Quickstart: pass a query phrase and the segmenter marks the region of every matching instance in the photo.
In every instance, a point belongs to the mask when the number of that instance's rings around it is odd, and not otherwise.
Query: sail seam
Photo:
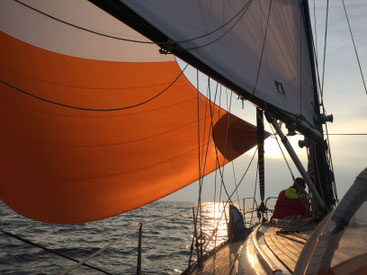
[[[47,13],[33,7],[22,2],[18,0],[14,0],[15,2],[20,4],[32,10],[52,19],[59,22],[78,29],[81,30],[94,34],[113,39],[128,42],[140,43],[145,44],[154,44],[154,42],[150,41],[146,41],[136,40],[119,37],[114,36],[95,31],[73,24],[53,16]]]
[[[188,66],[188,63],[183,69],[179,75],[164,89],[152,97],[142,102],[133,105],[121,107],[111,108],[90,108],[78,106],[75,106],[58,102],[38,96],[32,93],[19,88],[15,86],[0,79],[0,82],[9,87],[12,88],[17,91],[24,94],[37,99],[41,101],[60,106],[72,109],[75,109],[85,111],[106,112],[119,111],[134,108],[145,104],[155,99],[161,95],[165,92],[172,86],[176,83],[177,80],[181,77]]]
[[[257,85],[260,73],[260,71],[264,54],[265,50],[265,46],[266,42],[267,34],[269,23],[270,16],[271,12],[272,3],[273,1],[271,0],[270,2],[268,16],[267,20],[267,24],[265,30],[264,38],[261,52],[258,69],[257,72],[256,78],[252,95],[253,96],[256,92]]]
[[[323,62],[322,73],[321,92],[321,101],[320,105],[324,106],[323,105],[323,101],[324,87],[325,71],[326,63],[327,45],[328,24],[329,12],[329,0],[327,0],[326,11],[325,25],[324,38],[324,43]]]
[[[240,11],[244,10],[243,14],[239,17],[237,21],[221,35],[215,39],[205,44],[198,46],[189,48],[185,48],[186,51],[190,51],[198,49],[203,48],[212,44],[218,41],[228,34],[228,32],[232,30],[240,21],[246,13],[251,5],[251,4],[253,0],[249,0],[245,5],[245,7]]]
[[[22,2],[18,0],[14,0],[15,2],[24,6],[34,11],[52,19],[61,23],[77,29],[97,35],[108,38],[128,42],[146,44],[156,44],[160,46],[178,44],[186,43],[207,37],[217,32],[222,29],[236,19],[245,9],[247,10],[249,3],[254,0],[249,0],[232,18],[218,27],[202,35],[187,39],[183,40],[174,41],[170,40],[165,42],[151,41],[146,41],[142,40],[132,39],[110,35],[83,27],[66,21],[51,15],[27,4]],[[233,25],[236,25],[239,20],[244,16],[242,14],[238,21]],[[233,28],[232,25],[229,30]]]

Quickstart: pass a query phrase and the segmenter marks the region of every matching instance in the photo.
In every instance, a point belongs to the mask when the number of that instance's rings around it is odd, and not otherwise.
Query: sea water
[[[11,233],[67,256],[77,260],[82,260],[115,240],[141,223],[143,224],[142,243],[142,270],[144,274],[179,274],[187,268],[189,260],[193,233],[195,229],[193,225],[193,208],[195,204],[191,202],[177,202],[159,201],[132,211],[114,217],[99,221],[74,225],[53,225],[30,220],[12,211],[0,201],[0,229]],[[65,271],[76,263],[29,244],[25,243],[0,232],[0,274],[57,274]],[[135,231],[87,262],[89,264],[113,274],[136,274],[138,243],[138,230]],[[227,237],[226,219],[229,213],[223,213],[223,203],[203,203],[201,230],[199,225],[196,229],[199,234],[201,232],[206,241],[212,240],[206,247],[207,251],[223,242]],[[104,274],[87,267],[80,266],[69,274]],[[212,233],[214,228],[218,228],[216,235]],[[195,251],[192,258],[196,259]]]

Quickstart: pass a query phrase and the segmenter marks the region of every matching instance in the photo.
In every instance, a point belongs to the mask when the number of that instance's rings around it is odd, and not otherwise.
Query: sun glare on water
[[[227,204],[224,212],[224,207],[225,203],[221,202],[202,202],[202,216],[203,222],[202,229],[205,236],[205,242],[207,246],[205,251],[209,251],[222,243],[227,240],[228,236],[227,229],[227,224],[229,220],[229,216],[228,211],[229,205]]]

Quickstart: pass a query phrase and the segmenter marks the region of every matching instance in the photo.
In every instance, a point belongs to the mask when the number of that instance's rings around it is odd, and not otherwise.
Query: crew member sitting
[[[288,217],[292,217],[301,216],[306,217],[310,216],[311,212],[310,211],[310,207],[305,190],[306,185],[302,178],[296,178],[293,185],[287,189],[280,192],[276,203],[272,218],[277,219],[282,219]]]

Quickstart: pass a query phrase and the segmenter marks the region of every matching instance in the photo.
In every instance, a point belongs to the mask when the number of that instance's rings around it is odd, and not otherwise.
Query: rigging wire
[[[215,209],[216,205],[216,200],[217,184],[218,172],[220,167],[218,161],[216,161],[215,181],[214,203],[214,213],[216,213]],[[213,223],[214,230],[213,231],[213,235],[215,235],[214,245],[216,246],[218,235],[218,231],[219,221],[216,227],[215,227]],[[223,86],[221,84],[219,87],[219,100],[218,98],[219,104],[218,102],[219,107],[221,107]],[[218,200],[219,203],[221,201],[222,193],[222,189],[220,185]],[[216,157],[217,159],[218,155],[217,148],[215,147]],[[219,220],[221,219],[223,212],[224,210],[225,212],[225,207],[222,212]],[[218,115],[220,113],[219,109],[218,111]],[[209,240],[207,245],[209,244],[210,240]],[[207,247],[206,245],[205,249]]]
[[[253,91],[251,95],[253,96],[255,94],[259,77],[260,73],[260,70],[262,66],[262,62],[265,50],[265,47],[267,35],[269,24],[270,17],[273,0],[270,1],[270,2],[268,14],[267,18],[267,22],[266,24],[264,36],[263,43],[261,50],[261,53],[258,67],[257,71],[256,78]]]
[[[223,159],[222,165],[220,165],[222,168],[223,169],[219,168],[219,172],[221,176],[221,188],[222,186],[230,202],[233,204],[233,202],[224,182],[224,177],[225,161],[225,157],[224,157],[227,153],[227,149],[229,147],[227,146],[229,138],[230,133],[229,129],[230,121],[230,116],[227,117],[226,129],[225,144]],[[231,93],[230,100],[230,102],[228,102],[228,90],[226,87],[226,97],[227,109],[229,113],[231,110],[233,93]],[[216,148],[216,159],[218,163],[219,163],[219,161],[218,152]]]
[[[221,200],[221,198],[222,188],[223,188],[225,192],[231,203],[233,203],[224,182],[224,166],[225,158],[223,158],[223,162],[221,165],[219,159],[218,151],[217,147],[215,147],[216,159],[216,166],[217,168],[216,173],[218,170],[220,177],[221,181],[221,185],[219,197],[219,200]],[[227,123],[227,127],[226,131],[227,135],[226,136],[225,145],[224,156],[226,155],[227,145],[227,141],[229,129],[229,122],[228,120]],[[221,106],[221,95],[222,90],[220,89],[219,103]],[[228,107],[228,97],[227,100],[227,109],[231,110],[229,109],[232,107]],[[211,114],[212,119],[213,117],[213,112],[210,108]],[[211,121],[212,126],[211,126],[213,129],[213,121]],[[221,88],[223,87],[221,86],[220,86]],[[232,96],[231,99],[232,101]],[[229,120],[229,116],[228,119]]]
[[[198,239],[202,237],[202,213],[201,202],[202,188],[203,184],[201,172],[201,157],[200,153],[201,149],[200,144],[200,114],[199,93],[199,70],[196,70],[197,74],[196,73],[197,79],[197,88],[196,86],[197,92],[197,124],[198,150],[198,169],[199,185],[198,204],[196,216],[196,220],[197,222],[199,218],[199,225],[200,225],[199,229],[200,231],[199,236],[196,236],[197,244],[198,244]],[[202,253],[198,253],[200,252],[198,251],[197,259],[198,263],[200,263],[202,258]],[[202,250],[202,245],[201,247],[201,252]]]
[[[216,196],[217,180],[216,182],[217,177],[217,173],[218,165],[216,161],[215,181],[214,182],[214,192],[213,209],[214,216],[215,218],[216,208]],[[210,104],[211,122],[211,126],[212,130],[214,128],[213,123],[214,111],[212,107],[215,104],[216,100],[216,99],[218,92],[219,83],[217,82],[216,88],[215,95],[213,103],[213,105],[211,104]],[[216,230],[215,237],[214,247],[216,247],[217,237],[217,232]],[[209,93],[209,97],[210,95],[212,93]],[[211,102],[210,100],[209,103]],[[221,85],[220,86],[221,88]],[[209,143],[209,140],[208,141]]]
[[[237,186],[237,182],[235,168],[234,162],[233,160],[231,161],[233,174],[234,180],[234,186],[236,190],[238,188],[236,188]],[[238,190],[236,192],[237,202],[239,206],[240,204],[240,200]]]
[[[225,204],[224,205],[223,210],[220,217],[218,222],[209,240],[204,248],[204,251],[213,238],[215,235],[215,239],[216,241],[218,231],[218,227],[221,220],[223,216],[223,212],[225,215],[226,206],[230,201],[233,205],[233,203],[231,200],[232,196],[233,198],[234,193],[238,192],[238,188],[243,179],[252,163],[253,159],[256,154],[257,150],[255,152],[245,173],[241,179],[241,182],[238,183],[233,191],[231,195],[229,195],[229,194],[224,183],[224,165],[222,171],[220,168],[219,159],[217,148],[215,148],[216,152],[216,167],[219,167],[218,171],[221,177],[221,187],[223,187],[227,195],[227,200]],[[210,101],[209,103],[209,107],[211,118],[211,128],[213,128],[213,121],[214,111],[212,107],[211,95],[210,86],[210,78],[208,78],[208,93]],[[229,110],[231,109],[232,97],[233,94],[231,93],[230,101],[228,104],[228,93],[227,96],[227,109]],[[217,84],[214,102],[216,101],[216,97],[218,89],[218,82]],[[199,188],[199,199],[201,196],[201,190],[203,190]],[[215,208],[216,195],[214,198],[214,210]],[[230,126],[227,122],[227,132],[229,131],[228,127]],[[220,94],[221,96],[222,86],[220,86]],[[215,194],[216,192],[216,181],[215,183]],[[221,101],[221,97],[220,95],[219,101]],[[216,172],[216,177],[217,175],[217,170]],[[202,174],[203,176],[204,170]],[[197,86],[199,86],[198,83]]]
[[[315,38],[311,40],[311,42],[313,50],[312,52],[313,56],[312,56],[315,63],[315,75],[316,81],[315,79],[316,85],[316,87],[314,88],[316,91],[318,96],[321,98],[321,85],[320,74],[320,70],[318,58],[319,56],[317,42],[318,37],[317,36],[317,28],[315,24]],[[323,105],[322,100],[320,100],[320,101]],[[316,41],[316,45],[315,43]]]
[[[221,170],[219,161],[218,152],[216,148],[216,157],[219,168],[219,170],[218,168],[220,176],[221,182],[221,186],[220,195],[221,197],[222,188],[223,188],[226,194],[229,201],[233,204],[233,201],[231,200],[232,196],[230,196],[228,191],[224,182],[224,163]]]
[[[256,155],[258,149],[256,148],[248,166],[241,178],[237,186],[238,189],[239,186],[240,185],[247,174],[248,171]],[[233,194],[234,193],[230,194],[233,195]]]
[[[234,160],[232,160],[231,163],[233,175],[233,180],[235,189],[233,190],[236,190],[236,194],[237,200],[238,205],[240,205],[240,201],[239,194],[237,189],[238,187],[236,186],[238,186],[237,182],[235,169]],[[232,97],[233,93],[231,93],[231,103],[232,101]]]
[[[215,214],[216,212],[216,201],[217,185],[218,171],[220,167],[219,164],[220,163],[216,161],[215,165],[216,167],[215,171],[214,186],[214,196],[213,203],[214,201],[213,210]],[[217,96],[218,88],[219,86],[219,100],[218,98],[219,103],[219,107],[221,107],[222,88],[222,85],[218,85],[219,83],[217,82],[216,90],[216,94]],[[213,232],[213,234],[215,234],[214,246],[216,247],[217,238],[218,234],[218,228],[214,228]],[[218,200],[220,203],[221,199],[221,190],[222,192],[221,188],[220,191]],[[217,157],[217,150],[215,147],[216,151],[216,159]],[[219,116],[220,112],[218,109],[218,114]],[[211,112],[213,112],[213,117],[214,115],[214,113],[212,109]],[[214,104],[215,102],[217,100],[214,100]],[[212,226],[214,227],[214,225]],[[216,96],[215,97],[216,99]]]
[[[251,165],[258,150],[257,151],[257,147],[256,149],[248,166],[244,173],[244,174],[241,179],[240,181],[233,192],[232,192],[230,197],[232,197],[234,193],[238,188],[240,185],[240,184],[246,175]]]
[[[255,202],[257,187],[258,178],[259,170],[259,166],[257,161],[255,181],[254,187],[253,202],[252,209],[253,211],[255,206]],[[254,211],[251,212],[250,225],[252,224],[253,215]]]
[[[134,232],[134,231],[140,227],[140,224],[139,224],[118,238],[109,243],[105,246],[95,252],[86,258],[80,261],[76,264],[72,266],[65,271],[60,274],[65,275],[69,273],[77,268],[81,265],[85,263],[99,254],[119,241],[123,238],[129,235]]]
[[[295,178],[295,177],[292,171],[288,161],[287,160],[287,159],[281,146],[277,137],[277,135],[274,130],[271,124],[272,123],[269,123],[271,130],[276,141],[280,150],[284,160],[285,160],[287,166],[291,174],[291,176],[294,182]]]
[[[207,144],[207,148],[209,147],[210,135],[208,137],[208,142],[206,143],[205,142],[206,140],[206,136],[205,138],[207,120],[208,106],[209,104],[209,108],[210,110],[211,102],[211,96],[210,83],[209,76],[208,79],[208,84],[206,90],[206,98],[210,99],[205,103],[204,117],[205,117],[203,125],[203,130],[202,141],[203,147],[205,143]],[[201,150],[201,157],[204,163],[202,165],[202,174],[203,176],[205,172],[206,160],[206,156],[203,155],[207,154],[207,150]],[[209,127],[210,127],[209,132],[210,133],[212,122]],[[210,113],[210,115],[212,121],[212,117]]]
[[[217,96],[219,83],[217,83],[216,90],[213,103],[211,96],[211,90],[210,79],[208,76],[208,80],[207,91],[209,100],[206,104],[205,113],[206,114],[208,110],[208,105],[209,103],[210,121],[210,126],[206,143],[206,150],[202,152],[203,164],[201,168],[201,165],[202,160],[200,158],[200,164],[199,168],[201,172],[199,180],[199,193],[197,213],[196,216],[200,218],[200,232],[199,239],[205,240],[204,236],[202,232],[202,215],[201,217],[202,212],[201,197],[204,178],[207,157],[209,150],[209,146],[211,135],[212,129],[214,128],[213,124],[214,114],[213,106]],[[206,124],[205,122],[203,133],[203,146],[205,143],[205,130]],[[198,70],[197,71],[197,90],[199,93],[199,83],[198,81],[199,77]],[[200,258],[202,259],[203,247],[202,249],[203,242],[201,242]],[[200,142],[200,127],[198,127],[198,139]],[[216,162],[216,167],[219,167],[219,162]],[[199,145],[199,155],[201,149]],[[198,110],[198,119],[199,117],[199,108]],[[217,147],[216,149],[216,155],[217,153]],[[223,177],[222,180],[223,182]]]
[[[216,99],[218,88],[219,83],[217,82],[215,95],[214,97],[214,101],[212,101],[211,96],[210,78],[208,76],[207,96],[208,94],[207,98],[210,99],[206,102],[205,117],[204,123],[203,138],[203,144],[207,145],[206,148],[205,152],[203,151],[202,153],[202,157],[204,161],[202,172],[201,174],[204,175],[205,173],[206,163],[207,159],[207,155],[209,151],[209,147],[211,134],[214,127],[213,122],[214,117],[213,106]],[[207,139],[205,143],[205,132],[206,122],[205,124],[207,118],[208,104],[209,104],[210,123],[209,128],[208,135]],[[205,153],[205,157],[204,154],[204,152]]]
[[[333,160],[332,159],[330,141],[329,136],[330,136],[328,132],[328,127],[327,123],[325,123],[325,127],[327,140],[329,161],[330,161],[331,170],[334,172]],[[332,180],[334,195],[337,203],[339,202],[337,194],[337,190],[336,186],[335,177],[334,180]]]
[[[200,177],[199,180],[199,192],[198,205],[196,217],[200,216],[200,235],[196,239],[203,239],[202,227],[202,223],[201,210],[202,212],[201,199],[202,189],[206,164],[207,156],[209,149],[209,141],[211,136],[211,132],[213,127],[214,111],[213,106],[217,96],[218,89],[219,83],[217,83],[216,90],[214,98],[214,102],[212,102],[211,97],[211,88],[210,79],[208,76],[208,84],[207,89],[209,101],[209,110],[211,119],[209,133],[207,142],[207,146],[205,152],[205,156],[200,157],[200,146],[199,147],[199,168],[201,172],[199,172]],[[215,148],[216,152],[216,166],[219,167],[219,171],[221,178],[221,187],[223,187],[229,199],[234,195],[229,196],[229,194],[224,183],[224,177],[223,173],[224,167],[224,162],[223,165],[223,170],[220,169],[220,165],[219,160],[217,148]],[[198,124],[198,141],[200,145],[200,143],[200,127]],[[201,248],[200,251],[199,262],[202,258],[203,248]],[[199,93],[198,72],[197,72],[197,90]],[[218,228],[213,230],[213,235],[214,233],[216,237]],[[225,212],[226,208],[223,206],[222,216]],[[229,123],[227,123],[227,134],[229,130]],[[230,110],[231,103],[228,107],[228,102],[227,101],[227,108]],[[203,167],[201,167],[201,157],[203,160]],[[198,107],[198,120],[199,118],[199,105]],[[204,136],[203,138],[203,144],[205,144]],[[208,112],[206,108],[205,113]],[[204,243],[200,243],[201,246]],[[232,103],[232,96],[231,101]],[[205,135],[205,128],[204,133]],[[214,206],[215,208],[215,203]]]
[[[329,136],[366,136],[367,134],[367,133],[328,133]],[[296,134],[299,135],[303,135],[301,134]]]
[[[329,0],[327,0],[326,11],[325,26],[324,39],[324,43],[323,62],[322,74],[321,91],[321,104],[323,107],[323,99],[324,87],[325,71],[326,63],[327,45],[327,41],[328,27],[329,9]]]
[[[213,207],[213,212],[216,213],[216,200],[217,184],[217,170],[218,168],[216,167],[215,175],[214,184],[214,197],[213,204],[214,202]],[[215,234],[214,246],[216,247],[217,239],[217,231]],[[217,167],[217,164],[216,165]]]
[[[367,134],[367,133],[330,133],[327,135],[332,136],[366,136]]]
[[[119,37],[110,35],[96,31],[83,27],[77,25],[63,20],[49,14],[31,6],[22,2],[18,0],[13,0],[13,1],[26,7],[34,11],[52,19],[59,22],[74,28],[87,32],[104,37],[127,42],[131,42],[145,44],[154,44],[154,42],[150,41],[137,40]]]
[[[100,32],[89,29],[63,20],[38,9],[29,5],[18,0],[12,0],[17,3],[22,5],[34,11],[61,23],[78,29],[87,32],[97,35],[112,39],[128,42],[138,43],[143,44],[150,44],[165,45],[180,44],[189,42],[204,38],[219,31],[229,24],[239,16],[245,9],[247,10],[249,3],[254,0],[250,0],[244,4],[244,6],[231,18],[229,20],[218,27],[202,35],[183,40],[165,42],[149,41],[131,39],[110,35]],[[232,25],[227,32],[234,27]],[[240,20],[243,16],[243,13],[240,17]],[[239,20],[234,23],[235,26]]]
[[[78,263],[79,261],[73,258],[61,253],[36,243],[24,238],[9,232],[0,229],[0,232],[8,236],[16,239],[23,242],[33,246],[37,247],[46,251],[53,254],[60,256],[64,258]],[[112,275],[113,274],[109,272],[94,266],[90,265],[86,263],[83,263],[82,265],[98,271],[103,273]]]
[[[220,170],[220,165],[218,160],[216,160],[217,171],[218,171],[220,177],[221,183],[220,181],[219,192],[219,203],[222,199],[222,189],[223,189],[221,184],[222,182],[222,180]],[[219,105],[221,108],[222,104],[223,88],[222,84],[220,87]],[[216,149],[216,159],[218,159],[218,155],[217,148]]]
[[[204,180],[205,168],[206,167],[207,155],[209,150],[209,146],[212,128],[213,128],[213,117],[214,113],[212,109],[211,93],[210,84],[210,78],[208,78],[208,85],[207,89],[209,101],[206,103],[205,118],[205,120],[207,116],[206,116],[208,104],[209,104],[209,108],[210,116],[211,117],[207,141],[206,143],[207,145],[205,152],[204,151],[203,150],[203,155],[202,157],[204,161],[201,176],[203,177],[199,178],[199,183],[200,189],[199,187],[200,204],[201,204],[201,198],[202,188]],[[204,121],[203,142],[203,146],[205,143],[205,139],[204,141],[205,135],[205,128],[206,124]],[[202,210],[201,205],[200,206],[200,216]],[[202,228],[202,221],[200,221],[200,225]],[[201,232],[200,236],[202,237],[202,229]],[[201,253],[202,251],[202,246],[201,248]],[[202,258],[202,255],[199,256]],[[218,88],[218,84],[217,82],[217,86]],[[216,99],[216,95],[215,93],[215,97]],[[205,153],[205,157],[204,154],[204,152]],[[200,183],[201,180],[201,185]]]
[[[326,110],[323,101],[325,77],[327,46],[328,22],[329,12],[329,0],[327,0],[326,11],[325,21],[324,44],[323,60],[322,75],[322,79],[320,83],[320,74],[318,62],[317,34],[316,32],[317,28],[316,23],[316,13],[315,2],[314,5],[315,34],[316,46],[316,51],[315,48],[315,44],[313,44],[314,52],[315,65],[317,70],[316,72],[317,82],[320,93],[320,105],[322,109],[323,114],[326,114]],[[332,157],[331,152],[331,146],[329,136],[327,123],[325,123],[326,137],[327,146],[328,148],[326,154],[326,160],[329,164],[331,170],[334,175],[334,170]],[[336,181],[334,177],[331,182],[336,201],[338,201],[337,194],[336,185]]]
[[[119,111],[134,108],[145,104],[148,103],[161,95],[165,92],[176,83],[179,78],[181,77],[188,66],[188,64],[186,64],[186,65],[182,70],[178,76],[165,88],[152,97],[146,100],[139,103],[133,105],[113,108],[90,108],[78,106],[75,106],[55,101],[38,96],[32,93],[19,88],[0,79],[0,83],[2,83],[7,86],[19,92],[29,96],[37,99],[41,101],[60,106],[72,109],[82,110],[83,111],[87,111],[104,112]]]
[[[316,51],[315,49],[316,61],[318,58],[318,50],[317,33],[317,28],[316,11],[316,7],[315,0],[313,0],[313,9],[314,25],[315,41],[315,47]]]
[[[243,14],[239,17],[235,23],[221,35],[215,39],[207,43],[202,45],[189,48],[185,48],[186,51],[190,51],[205,47],[210,45],[220,40],[221,39],[231,30],[237,25],[246,13],[249,8],[250,7],[253,0],[249,0],[241,10],[241,11],[244,10]]]
[[[172,214],[161,217],[148,221],[144,223],[140,223],[136,226],[130,230],[98,250],[86,258],[78,262],[78,264],[72,266],[65,271],[61,273],[61,275],[65,275],[69,273],[93,258],[101,253],[118,242],[125,237],[129,235],[139,228],[143,225],[154,223],[160,220],[169,218],[170,217],[175,216],[188,210],[186,209],[179,211]]]
[[[211,236],[205,246],[204,249],[206,249],[206,248],[209,244],[213,238],[215,233],[218,229],[221,219],[222,221],[223,214],[225,210],[227,205],[230,201],[228,198],[225,203],[224,202],[223,210],[220,217],[219,218],[215,228],[216,228],[213,232]],[[249,163],[249,164],[246,169],[239,183],[234,191],[232,192],[230,197],[232,197],[234,193],[238,188],[240,185],[242,181],[245,177],[250,168],[255,157],[257,152],[257,147],[256,149]]]
[[[299,45],[300,43],[299,51],[298,66],[299,74],[298,72],[299,78],[298,77],[299,83],[299,112],[302,113],[303,113],[302,106],[303,106],[302,87],[303,74],[302,69],[304,65],[304,63],[308,64],[307,60],[305,63],[303,57],[302,58],[303,44],[304,40],[302,35],[300,35],[299,38]],[[303,29],[302,25],[300,24],[299,28],[299,32],[302,33]],[[301,16],[300,17],[302,18],[304,12],[302,9],[300,12]],[[306,34],[306,44],[308,39]],[[310,32],[312,33],[312,28],[311,26]]]
[[[207,101],[206,106],[209,104],[210,119],[211,117],[207,140],[206,139],[206,143],[204,139],[205,137],[203,133],[203,144],[206,144],[206,145],[205,156],[204,155],[204,150],[203,152],[203,156],[204,162],[202,171],[201,175],[204,175],[205,173],[206,164],[207,160],[207,156],[209,151],[209,147],[212,130],[214,127],[213,123],[214,117],[214,112],[213,107],[215,103],[214,103],[216,100],[219,83],[217,82],[215,95],[214,97],[214,101],[212,101],[211,97],[210,78],[208,78],[208,96],[209,100]],[[207,112],[207,108],[206,107],[205,113],[206,114]],[[205,114],[205,120],[207,117]],[[205,127],[204,129],[204,133],[205,133]],[[204,127],[206,126],[205,124]]]
[[[85,263],[116,243],[125,237],[129,235],[139,228],[141,225],[145,225],[155,223],[161,220],[166,219],[173,216],[177,216],[177,215],[187,211],[187,209],[183,209],[185,210],[178,211],[174,213],[164,216],[151,220],[149,220],[143,223],[140,223],[129,231],[125,233],[118,238],[109,243],[105,246],[89,256],[89,257],[82,261],[77,260],[70,257],[61,253],[48,248],[12,233],[0,229],[0,232],[4,234],[14,238],[25,243],[29,244],[42,249],[46,251],[62,257],[78,263],[78,264],[74,266],[72,270],[73,270],[81,265],[86,266],[95,270],[102,272],[106,274],[113,274],[94,266]],[[65,271],[68,272],[70,271]]]
[[[314,50],[314,58],[316,62],[317,74],[317,82],[320,93],[320,105],[324,114],[326,113],[325,107],[323,102],[324,88],[325,72],[326,66],[327,44],[328,25],[329,11],[329,0],[327,0],[326,10],[325,21],[324,42],[323,57],[322,71],[321,82],[320,79],[320,75],[317,56],[315,56],[317,49],[315,52],[315,44],[313,44]],[[331,168],[333,171],[332,163],[332,159],[329,140],[328,134],[327,130],[326,132],[328,147],[327,154],[330,161]],[[332,184],[335,186],[335,179]],[[319,176],[319,174],[316,175]],[[315,28],[316,30],[316,25]]]
[[[358,64],[361,77],[366,94],[367,96],[367,90],[364,76],[358,53],[354,37],[350,23],[349,18],[346,7],[345,2],[346,1],[342,0],[342,4],[343,4],[344,11],[348,25],[351,37],[353,44],[354,49]]]

